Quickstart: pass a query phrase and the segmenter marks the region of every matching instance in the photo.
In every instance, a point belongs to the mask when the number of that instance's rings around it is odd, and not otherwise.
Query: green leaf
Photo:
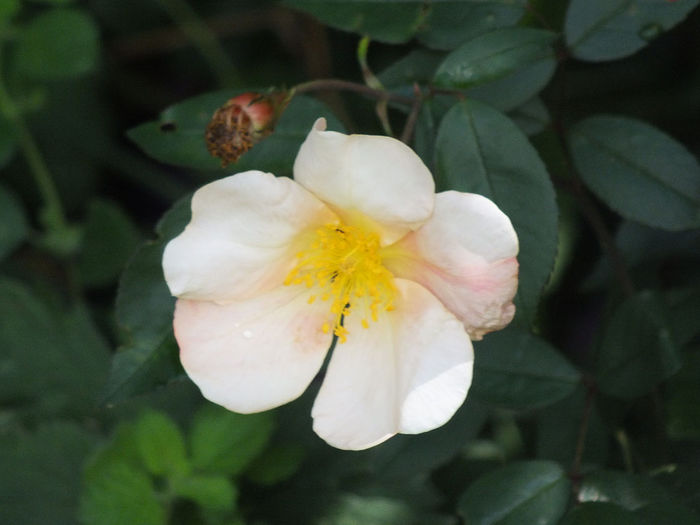
[[[152,411],[146,411],[136,422],[135,431],[136,443],[143,463],[151,474],[158,476],[176,477],[186,475],[189,470],[189,465],[186,457],[184,437],[175,423],[164,413]]]
[[[97,64],[99,51],[99,35],[96,23],[88,14],[81,10],[57,8],[41,13],[28,24],[20,34],[16,51],[16,58],[19,69],[28,75],[41,80],[56,80],[80,76],[93,70]]]
[[[353,524],[372,525],[387,525],[398,524],[413,525],[417,524],[415,512],[407,503],[394,499],[383,497],[364,497],[351,494],[347,494],[342,496],[318,522],[318,525],[349,525]]]
[[[511,110],[535,96],[550,80],[556,67],[556,63],[551,45],[555,38],[553,33],[542,30],[520,27],[501,29],[479,36],[465,43],[447,56],[435,73],[434,81],[436,85],[454,89],[467,89],[466,95],[488,103],[502,110]]]
[[[430,48],[449,50],[453,49],[473,37],[507,26],[515,25],[524,13],[526,1],[522,0],[516,0],[509,2],[504,2],[500,0],[447,0],[432,3],[425,19],[421,25],[417,35],[420,41]]]
[[[81,245],[76,262],[79,276],[84,285],[91,287],[99,287],[109,285],[117,279],[127,261],[139,244],[139,236],[138,231],[129,217],[120,207],[113,203],[102,199],[96,199],[90,203]]]
[[[631,398],[643,395],[651,391],[657,383],[676,373],[681,366],[679,351],[673,339],[663,312],[661,298],[652,292],[643,291],[627,299],[617,307],[603,333],[599,349],[596,366],[598,385],[601,391],[616,397]]]
[[[435,73],[434,81],[436,85],[448,88],[466,89],[496,80],[523,68],[546,59],[553,59],[553,51],[551,45],[557,35],[547,31],[529,28],[515,27],[501,29],[479,36],[465,43],[446,57]]]
[[[0,185],[0,261],[9,255],[23,242],[27,235],[28,231],[28,226],[24,210],[21,204],[14,194]]]
[[[566,44],[576,58],[592,61],[614,60],[633,54],[665,31],[682,21],[692,9],[698,5],[698,0],[666,1],[651,2],[643,0],[572,0],[567,11],[564,28]]]
[[[12,124],[4,117],[0,114],[0,168],[1,168],[8,164],[14,155],[16,148],[16,144],[15,133]]]
[[[171,488],[175,495],[193,501],[205,509],[220,510],[229,510],[233,508],[237,497],[237,492],[235,487],[227,477],[223,476],[192,475],[187,477],[174,480],[171,484]]]
[[[537,134],[543,131],[550,123],[551,119],[548,109],[539,97],[535,97],[517,107],[508,115],[528,137],[529,136]]]
[[[604,502],[591,502],[578,505],[571,510],[560,523],[560,525],[640,525],[638,517],[633,513],[618,506],[612,503]]]
[[[390,43],[400,43],[405,42],[413,36],[421,25],[426,15],[425,2],[416,0],[401,0],[385,3],[370,0],[283,0],[285,5],[308,12],[325,24],[340,29],[370,36],[374,40]]]
[[[530,523],[541,525],[556,524],[565,511],[569,495],[569,482],[563,469],[555,463],[544,461],[530,461],[513,463],[488,473],[469,486],[458,502],[458,513],[471,525],[510,525]]]
[[[265,485],[273,485],[289,478],[298,470],[304,458],[304,448],[294,443],[285,443],[276,444],[269,448],[253,462],[248,469],[246,474],[248,478],[258,484]]]
[[[89,413],[95,408],[97,395],[106,377],[108,360],[108,350],[102,336],[98,333],[87,312],[79,307],[70,308],[66,311],[56,311],[38,299],[24,285],[3,279],[0,283],[0,361],[3,365],[0,369],[0,401],[17,403],[20,399],[25,407],[47,414],[66,413],[82,414]]]
[[[326,106],[314,99],[296,95],[289,104],[277,123],[274,133],[255,146],[240,158],[235,165],[222,170],[220,160],[211,156],[207,150],[204,137],[205,129],[215,110],[233,97],[245,90],[229,90],[204,94],[179,103],[164,110],[157,121],[147,122],[129,130],[127,134],[145,153],[162,162],[195,169],[215,171],[227,174],[253,169],[271,172],[277,175],[291,175],[293,162],[300,147],[316,118],[323,116],[328,120],[329,129],[343,131],[342,125],[330,112]]]
[[[135,467],[123,462],[115,462],[87,468],[85,477],[84,490],[81,498],[80,517],[84,525],[165,525],[167,519],[166,512],[159,502],[150,478],[146,473]]]
[[[85,457],[96,444],[96,437],[76,425],[64,422],[41,425],[35,432],[23,432],[19,435],[9,436],[4,432],[0,455],[0,506],[3,523],[29,525],[75,525],[81,481],[81,470]]]
[[[438,66],[444,57],[444,53],[441,53],[419,48],[412,51],[392,64],[377,75],[379,80],[386,89],[399,92],[408,95],[413,95],[414,91],[414,83],[423,84],[427,84],[431,81]]]
[[[493,200],[509,217],[519,237],[520,251],[518,258],[520,264],[519,287],[515,302],[517,309],[516,316],[530,323],[534,317],[539,297],[553,266],[557,244],[557,209],[554,192],[545,167],[534,149],[513,122],[497,111],[473,99],[456,104],[440,122],[436,144],[436,176],[439,189],[450,189],[481,194]]]
[[[118,322],[127,339],[125,346],[114,356],[109,379],[103,393],[103,402],[114,402],[145,391],[156,384],[163,382],[174,375],[178,369],[176,362],[176,348],[172,334],[172,323],[175,299],[171,295],[164,279],[162,268],[162,256],[166,243],[182,231],[190,218],[190,196],[180,200],[164,215],[157,227],[158,238],[143,245],[132,258],[121,277],[116,302],[116,314]]]
[[[680,143],[648,124],[637,120],[609,115],[599,115],[582,120],[570,130],[571,153],[576,167],[587,186],[603,201],[626,218],[657,228],[672,230],[680,230],[700,227],[700,166],[697,161]]]
[[[234,476],[243,471],[262,451],[268,442],[274,426],[273,414],[268,412],[246,415],[233,413],[215,405],[207,404],[195,416],[190,436],[191,459],[193,467],[207,473]]]
[[[474,380],[469,394],[488,404],[518,410],[537,409],[551,404],[568,396],[575,390],[581,379],[578,371],[547,342],[530,333],[512,327],[501,331],[487,335],[483,341],[476,343]]]
[[[636,475],[623,472],[604,470],[599,470],[586,475],[581,482],[578,497],[579,501],[584,502],[607,501],[614,503],[628,510],[637,510],[650,503],[666,501],[669,496],[667,492],[650,478],[642,475]]]

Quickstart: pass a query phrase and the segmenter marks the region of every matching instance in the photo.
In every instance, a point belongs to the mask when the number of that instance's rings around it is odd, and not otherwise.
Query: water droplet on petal
[[[244,332],[243,330],[243,336],[248,339],[252,338],[253,337],[253,333],[249,330],[245,330]]]
[[[649,41],[654,39],[658,37],[663,31],[663,27],[658,23],[651,23],[642,27],[639,32],[639,37],[644,40]]]

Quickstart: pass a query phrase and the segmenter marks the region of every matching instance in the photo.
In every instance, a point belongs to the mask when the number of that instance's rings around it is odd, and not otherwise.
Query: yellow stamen
[[[380,244],[378,235],[353,226],[341,224],[328,224],[316,230],[315,236],[307,248],[297,253],[298,263],[285,278],[284,285],[303,285],[310,289],[315,287],[319,290],[308,298],[308,303],[312,303],[318,298],[324,301],[331,301],[330,310],[335,317],[333,332],[342,344],[347,339],[348,331],[343,325],[343,319],[358,311],[362,313],[361,324],[364,328],[369,328],[369,320],[378,321],[380,312],[393,310],[393,301],[396,291],[393,281],[394,277],[384,266],[379,252]],[[324,333],[331,331],[328,323],[324,323],[321,328]]]

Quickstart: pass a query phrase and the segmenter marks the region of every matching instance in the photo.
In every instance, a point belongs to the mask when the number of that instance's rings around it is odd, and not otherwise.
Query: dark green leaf
[[[563,469],[555,463],[544,461],[530,461],[513,463],[484,475],[471,485],[458,501],[458,512],[471,525],[512,525],[530,523],[542,525],[556,524],[565,511],[569,495],[569,482]]]
[[[222,170],[220,160],[211,156],[207,150],[204,137],[205,129],[215,110],[243,90],[228,90],[201,95],[177,104],[163,111],[157,121],[147,122],[129,130],[127,134],[144,152],[159,161],[180,166],[204,170],[219,171],[227,174],[252,169],[271,172],[277,175],[291,175],[293,162],[300,146],[317,117],[326,117],[330,129],[343,131],[342,125],[320,101],[302,96],[294,97],[280,118],[273,134],[266,138],[241,157],[237,163]]]
[[[163,217],[157,228],[159,236],[157,240],[145,243],[136,253],[129,263],[121,278],[116,303],[116,316],[128,342],[114,357],[110,376],[103,394],[103,402],[114,402],[145,391],[154,385],[165,381],[176,372],[176,347],[172,335],[172,322],[175,299],[171,296],[162,272],[162,254],[166,243],[183,230],[190,217],[190,197],[177,202]]]
[[[476,343],[474,379],[470,395],[487,404],[519,410],[534,409],[549,405],[566,397],[572,393],[580,381],[580,373],[570,364],[548,343],[534,335],[516,328],[508,328],[501,331],[487,335],[483,341]]]
[[[618,506],[612,503],[604,502],[592,502],[578,505],[571,510],[560,523],[560,525],[640,525],[638,517],[633,513]]]
[[[9,19],[13,17],[20,9],[20,0],[5,0],[0,6],[0,25],[4,23]]]
[[[509,115],[510,117],[526,135],[531,136],[541,132],[550,124],[550,116],[547,108],[539,97],[535,97],[515,108]]]
[[[423,49],[416,49],[392,64],[379,74],[378,78],[384,87],[389,90],[400,92],[407,95],[413,95],[414,91],[414,83],[423,84],[428,84],[432,79],[436,69],[444,57],[444,53],[435,52]]]
[[[645,46],[652,40],[684,19],[690,11],[698,5],[698,0],[666,1],[651,2],[643,0],[572,0],[567,11],[564,28],[566,43],[575,57],[585,60],[594,61],[612,60],[630,55]]]
[[[446,0],[431,3],[427,16],[418,32],[418,39],[429,47],[437,49],[454,49],[464,42],[478,35],[492,31],[499,28],[514,25],[518,21],[525,11],[525,0],[516,0],[509,2],[503,2],[499,0]]]
[[[90,412],[95,406],[97,393],[105,380],[108,362],[108,350],[102,337],[95,328],[87,312],[81,308],[72,308],[65,312],[55,311],[38,299],[23,285],[6,280],[0,282],[0,361],[4,363],[0,370],[0,400],[20,404],[50,414],[63,412],[78,413]]]
[[[666,491],[649,477],[622,472],[601,470],[586,475],[581,482],[578,499],[582,502],[609,501],[628,510],[637,510],[650,503],[666,501],[669,497]]]
[[[479,36],[465,43],[446,57],[435,74],[435,85],[455,89],[467,89],[466,95],[486,102],[502,110],[511,110],[535,96],[547,83],[553,75],[556,65],[551,44],[555,38],[554,34],[547,31],[529,28],[515,27],[501,29]]]
[[[637,397],[648,393],[656,384],[677,372],[681,365],[678,348],[673,339],[663,312],[661,298],[649,291],[643,291],[624,301],[613,313],[603,334],[597,360],[597,371],[598,385],[602,392],[618,397],[627,398]]]
[[[131,524],[148,525],[166,525],[166,511],[159,502],[150,478],[146,473],[133,466],[123,462],[113,462],[86,469],[85,486],[81,499],[80,512],[81,521],[86,525],[127,525]]]
[[[42,12],[28,24],[20,34],[16,52],[17,65],[25,73],[35,78],[45,80],[55,80],[80,76],[94,69],[98,61],[99,37],[97,26],[93,19],[83,11],[75,9],[57,9]]]
[[[89,207],[81,246],[77,260],[77,267],[81,281],[87,286],[94,287],[109,285],[115,281],[129,258],[133,253],[139,242],[139,235],[132,221],[119,206],[108,201],[98,199],[91,202]]]
[[[554,34],[547,31],[529,28],[515,27],[501,29],[479,36],[467,42],[448,55],[435,73],[434,81],[436,85],[448,88],[466,89],[502,78],[523,68],[554,57],[551,45],[555,38]]]
[[[41,426],[36,432],[26,433],[4,440],[0,450],[0,503],[2,522],[7,524],[36,525],[75,525],[78,506],[78,496],[80,492],[81,472],[84,459],[96,443],[96,437],[75,425],[67,423],[54,423]]]
[[[410,39],[422,24],[427,12],[425,2],[417,0],[399,0],[394,2],[384,3],[371,0],[283,0],[286,5],[305,11],[313,15],[325,24],[347,31],[351,31],[364,35],[369,35],[372,39],[389,43],[401,43]]]
[[[240,473],[262,452],[270,437],[274,424],[272,413],[268,412],[247,415],[235,414],[215,405],[205,405],[196,415],[191,431],[190,444],[193,467],[207,473],[228,475],[232,476]]]
[[[187,477],[174,480],[171,485],[174,494],[180,497],[194,501],[200,506],[206,509],[219,510],[229,510],[233,508],[237,497],[237,492],[235,487],[229,479],[224,476],[192,475]]]
[[[653,227],[671,230],[680,230],[700,227],[700,166],[697,161],[680,143],[653,127],[643,122],[627,118],[605,115],[600,115],[585,119],[572,128],[570,134],[571,153],[577,169],[586,183],[599,198],[623,216]]]
[[[406,503],[398,500],[381,497],[364,497],[348,494],[340,498],[322,518],[318,521],[318,525],[348,525],[352,524],[373,525],[385,525],[398,524],[413,525],[417,524],[413,509]]]
[[[9,191],[0,186],[0,261],[8,256],[26,238],[28,231],[28,226],[23,208],[18,199]]]
[[[470,100],[455,105],[444,118],[439,127],[436,145],[436,175],[439,188],[478,193],[489,197],[509,216],[518,235],[520,244],[519,262],[520,266],[518,294],[516,298],[517,316],[529,323],[534,317],[539,297],[553,266],[557,244],[557,209],[554,192],[546,170],[535,150],[514,123],[497,111],[483,104]]]
[[[147,411],[137,421],[135,427],[135,435],[136,443],[142,461],[150,473],[157,476],[177,477],[187,474],[189,470],[189,465],[186,457],[184,437],[174,421],[161,412]]]

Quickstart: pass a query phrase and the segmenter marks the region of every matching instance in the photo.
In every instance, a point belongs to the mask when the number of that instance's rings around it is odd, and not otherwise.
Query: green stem
[[[197,48],[222,85],[227,86],[237,84],[239,79],[235,67],[216,37],[206,24],[192,8],[186,0],[159,0],[172,19]]]
[[[376,89],[366,85],[344,80],[343,79],[319,79],[300,84],[294,87],[293,91],[297,94],[316,91],[331,90],[339,90],[352,91],[377,100],[384,100],[396,102],[411,106],[414,102],[414,97],[397,94],[381,89]]]
[[[63,230],[68,226],[58,192],[53,180],[40,151],[19,109],[14,102],[6,89],[2,72],[2,63],[0,63],[0,113],[12,123],[20,146],[42,198],[44,205],[40,218],[44,227],[49,231]]]

